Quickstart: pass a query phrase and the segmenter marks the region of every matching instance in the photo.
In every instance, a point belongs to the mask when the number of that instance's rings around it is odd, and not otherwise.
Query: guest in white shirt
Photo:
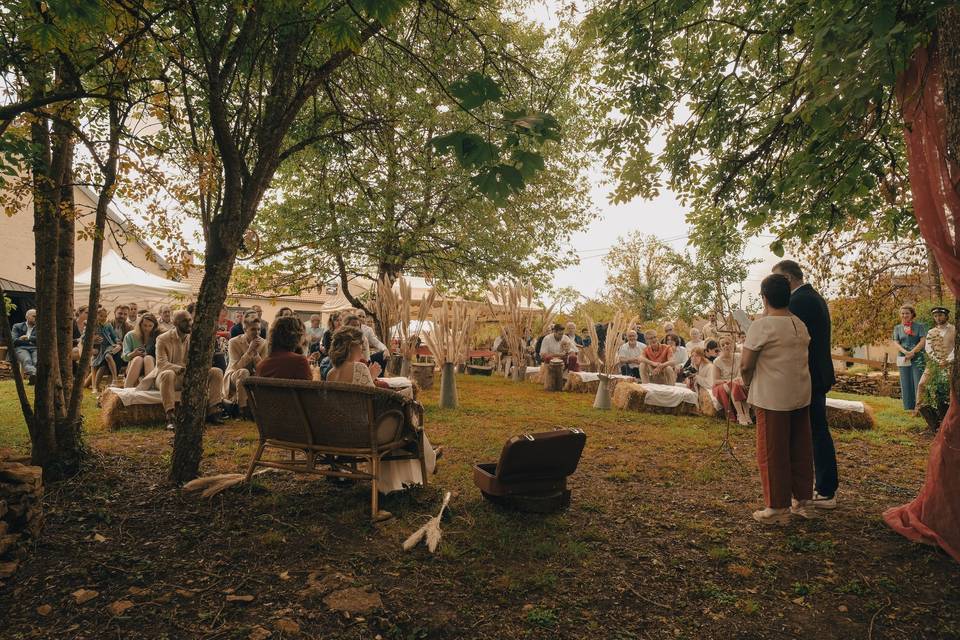
[[[360,309],[349,315],[343,321],[343,326],[352,326],[360,329],[364,337],[364,350],[368,363],[376,363],[380,365],[380,376],[382,377],[386,367],[386,362],[389,355],[389,349],[376,335],[372,327],[364,323],[366,316],[365,310]]]
[[[692,349],[696,347],[704,348],[705,344],[701,330],[693,327],[690,331],[690,339],[687,343],[686,346],[688,353],[692,353]]]
[[[564,325],[555,324],[551,333],[542,338],[539,354],[542,362],[547,363],[558,358],[564,362],[567,371],[579,371],[579,366],[577,360],[578,349],[573,339],[564,334]]]
[[[664,339],[664,344],[672,348],[673,352],[672,358],[678,372],[683,367],[687,360],[688,351],[686,347],[681,345],[678,338],[675,334],[667,334]]]
[[[309,320],[309,324],[306,328],[306,337],[308,344],[308,353],[320,352],[321,350],[323,337],[326,332],[326,328],[321,326],[321,316],[318,314],[312,314]]]
[[[618,348],[617,355],[617,361],[622,375],[630,375],[636,378],[640,378],[640,367],[642,360],[645,345],[638,341],[638,333],[634,330],[627,331],[627,341]]]

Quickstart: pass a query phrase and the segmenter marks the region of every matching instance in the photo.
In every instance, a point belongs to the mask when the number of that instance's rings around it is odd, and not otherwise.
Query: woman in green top
[[[127,370],[124,387],[129,388],[136,387],[140,380],[155,368],[155,347],[156,339],[160,332],[158,322],[155,316],[149,312],[140,317],[136,327],[124,336],[122,358],[127,363]]]
[[[905,410],[915,411],[917,399],[917,391],[920,379],[925,367],[924,350],[926,340],[927,328],[923,323],[915,321],[916,313],[913,307],[905,305],[900,308],[901,323],[896,325],[893,332],[893,342],[898,354],[897,360],[900,376],[902,402]]]

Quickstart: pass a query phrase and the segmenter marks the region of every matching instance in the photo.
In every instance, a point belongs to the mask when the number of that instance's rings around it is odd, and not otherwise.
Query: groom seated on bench
[[[577,359],[578,349],[573,339],[564,334],[564,326],[560,324],[554,324],[551,333],[543,337],[539,352],[541,363],[548,363],[553,360],[563,360],[566,370],[575,372],[580,370]]]
[[[140,381],[137,389],[146,390],[159,390],[168,422],[167,429],[174,430],[176,392],[181,390],[185,371],[192,327],[192,318],[190,313],[181,309],[172,316],[173,328],[161,334],[156,340],[156,367]],[[207,422],[214,424],[223,424],[221,416],[222,409],[223,373],[219,368],[211,367],[208,372],[207,381],[208,397],[208,411]]]

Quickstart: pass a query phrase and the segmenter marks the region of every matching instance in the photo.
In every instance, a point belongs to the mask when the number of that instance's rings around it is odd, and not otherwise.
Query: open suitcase
[[[559,429],[555,431],[511,437],[505,444],[498,463],[482,463],[474,466],[474,482],[485,497],[493,502],[525,511],[548,512],[559,510],[569,505],[570,494],[565,481],[577,468],[586,440],[586,434],[578,429]]]

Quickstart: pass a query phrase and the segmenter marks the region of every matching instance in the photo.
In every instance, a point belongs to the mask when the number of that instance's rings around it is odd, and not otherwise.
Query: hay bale
[[[582,393],[596,394],[599,386],[599,379],[585,382],[579,372],[569,372],[563,390],[567,392]]]
[[[610,375],[608,383],[608,388],[612,398],[614,393],[616,392],[617,386],[624,382],[631,383],[639,383],[639,379],[630,376],[614,375]]]
[[[101,397],[101,417],[104,427],[111,430],[120,428],[149,425],[161,425],[166,423],[166,415],[161,403],[124,406],[119,397],[108,389]]]
[[[709,417],[719,417],[719,413],[714,402],[711,392],[707,389],[698,385],[697,388],[698,393],[699,413],[704,416]]]
[[[624,381],[617,385],[612,395],[612,403],[615,408],[622,410],[644,411],[644,400],[647,391],[640,384]]]
[[[542,380],[541,373],[542,370],[541,367],[526,367],[525,376],[525,380],[540,384]]]
[[[827,410],[827,423],[831,429],[852,430],[871,430],[875,428],[876,424],[875,418],[872,410],[870,406],[864,403],[860,403],[864,407],[862,412],[836,406],[831,406],[831,399],[828,399]]]

